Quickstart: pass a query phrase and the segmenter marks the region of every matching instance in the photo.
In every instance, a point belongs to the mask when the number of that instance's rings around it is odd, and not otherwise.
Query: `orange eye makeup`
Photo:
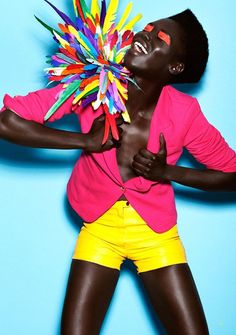
[[[171,41],[170,36],[162,31],[159,31],[157,35],[160,39],[164,41],[169,47],[171,43]]]
[[[145,26],[144,30],[148,32],[151,32],[154,28],[154,26],[150,24],[149,24]]]

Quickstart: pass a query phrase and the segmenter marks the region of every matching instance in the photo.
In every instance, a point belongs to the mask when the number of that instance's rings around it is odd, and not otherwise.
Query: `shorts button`
[[[128,207],[130,203],[127,201],[126,204]]]

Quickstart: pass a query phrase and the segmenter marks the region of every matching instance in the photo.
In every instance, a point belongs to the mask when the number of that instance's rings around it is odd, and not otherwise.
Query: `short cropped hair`
[[[205,70],[207,63],[209,54],[209,50],[208,39],[206,33],[203,28],[201,24],[191,10],[189,9],[168,18],[171,19],[178,23],[182,29],[184,33],[183,40],[185,46],[183,63],[186,65],[184,71],[175,78],[175,82],[180,83],[194,83],[198,82],[201,78]]]

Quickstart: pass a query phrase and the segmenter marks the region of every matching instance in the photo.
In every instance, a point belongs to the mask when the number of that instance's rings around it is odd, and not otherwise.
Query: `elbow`
[[[230,191],[236,191],[236,172],[232,172],[228,174],[230,175],[229,176],[230,182],[229,181],[230,187]]]
[[[15,113],[7,109],[0,113],[0,137],[1,139],[10,140],[15,131],[14,131],[19,123],[19,121],[20,117],[15,114]]]
[[[1,111],[0,118],[0,138],[5,138],[7,131],[8,133],[9,123],[9,112],[10,111],[6,110],[2,112]]]
[[[222,191],[226,191],[226,192],[230,191],[231,192],[235,192],[236,190],[236,172],[224,172],[223,174],[223,178],[221,183],[222,189]]]

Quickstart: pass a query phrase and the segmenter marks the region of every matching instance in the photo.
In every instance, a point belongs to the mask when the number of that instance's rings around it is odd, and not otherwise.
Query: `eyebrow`
[[[171,38],[169,34],[162,30],[159,30],[158,33],[158,37],[164,41],[168,46],[171,44]]]
[[[149,23],[150,24],[148,24],[143,28],[147,31],[150,32],[154,29],[154,25]]]
[[[157,34],[157,36],[161,39],[169,46],[170,46],[171,42],[171,36],[165,31],[161,29],[160,29]],[[147,31],[151,32],[154,28],[155,27],[153,23],[148,23],[145,27],[144,29]]]

